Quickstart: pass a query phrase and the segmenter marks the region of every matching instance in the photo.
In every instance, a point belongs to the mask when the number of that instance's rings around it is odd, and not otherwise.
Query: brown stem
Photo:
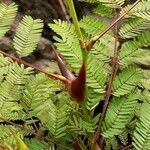
[[[65,83],[70,83],[70,80],[69,80],[64,77],[63,76],[51,73],[48,72],[38,67],[26,62],[23,60],[10,55],[11,54],[8,54],[0,50],[0,53],[9,58],[13,60],[13,61],[18,63],[19,64],[24,64],[25,66],[33,68],[33,69],[43,73],[47,76],[54,79],[59,80]]]
[[[98,141],[100,132],[101,130],[102,123],[107,109],[109,103],[110,97],[112,93],[112,91],[113,81],[118,69],[118,59],[119,51],[119,47],[118,42],[119,44],[118,30],[118,26],[119,25],[115,24],[115,29],[114,33],[115,41],[114,54],[112,62],[112,69],[111,74],[110,76],[108,85],[105,97],[105,99],[102,112],[100,118],[99,124],[94,136],[94,142],[96,143]],[[101,142],[102,146],[103,144],[103,138]]]
[[[122,149],[123,150],[128,150],[132,148],[134,146],[131,144],[127,146]]]
[[[22,125],[19,125],[4,118],[0,117],[0,121],[1,120],[9,124],[17,127],[21,129],[22,131],[23,127]]]
[[[0,121],[1,119],[2,121],[11,125],[17,127],[21,130],[28,132],[30,132],[31,134],[31,131],[32,131],[32,134],[36,136],[38,136],[38,133],[37,133],[33,130],[28,130],[30,129],[25,128],[24,125],[20,125],[8,120],[4,118],[0,117]],[[36,130],[37,130],[37,129],[36,128]]]
[[[101,32],[97,34],[97,35],[92,38],[91,39],[86,45],[86,49],[88,50],[92,49],[92,48],[97,41],[102,37],[115,25],[126,15],[141,1],[139,0],[137,0],[126,12],[121,15],[107,27],[105,28],[107,29],[105,29]]]
[[[65,3],[63,0],[58,0],[59,3],[61,7],[62,11],[64,13],[65,19],[68,20],[66,21],[70,23],[70,19],[66,8]]]

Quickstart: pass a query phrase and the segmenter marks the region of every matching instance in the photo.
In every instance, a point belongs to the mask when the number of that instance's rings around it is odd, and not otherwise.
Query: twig
[[[67,11],[64,3],[63,0],[58,0],[59,3],[61,7],[62,11],[64,13],[65,19],[68,21],[66,22],[70,22],[69,15],[68,16]]]
[[[0,117],[0,121],[1,119],[2,121],[11,125],[17,127],[21,130],[28,132],[30,132],[31,133],[32,131],[32,134],[37,136],[38,135],[34,130],[30,130],[25,128],[24,125],[20,125],[8,120],[4,118]]]
[[[0,50],[0,53],[9,58],[13,60],[13,61],[18,63],[19,64],[24,64],[25,66],[33,68],[33,69],[43,73],[47,76],[51,78],[53,78],[57,80],[59,80],[65,83],[69,83],[71,81],[69,80],[64,77],[63,76],[51,73],[48,72],[38,67],[26,62],[23,60],[10,55],[11,54],[8,54]]]
[[[119,43],[118,32],[118,26],[119,25],[115,24],[115,28],[114,35],[115,39],[114,54],[112,62],[112,70],[109,81],[108,86],[105,97],[105,99],[102,112],[101,115],[98,127],[95,133],[94,140],[95,144],[97,142],[99,138],[99,134],[101,129],[102,123],[107,109],[109,102],[112,91],[113,81],[118,69],[118,62],[119,48],[118,41]],[[103,144],[103,139],[102,142]]]
[[[128,150],[132,148],[134,146],[131,144],[127,146],[122,149],[123,150]]]
[[[22,131],[23,127],[22,125],[19,125],[4,118],[0,117],[0,121],[1,120],[9,124],[17,127],[21,129]]]
[[[101,32],[97,34],[97,35],[92,38],[91,39],[86,45],[86,49],[88,50],[92,49],[92,48],[97,41],[102,37],[116,24],[126,15],[141,1],[139,0],[137,0],[126,12],[121,15],[107,27],[105,28],[107,29],[105,29]]]

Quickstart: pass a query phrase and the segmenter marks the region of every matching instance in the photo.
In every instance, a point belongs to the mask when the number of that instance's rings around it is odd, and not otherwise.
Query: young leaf
[[[7,31],[9,30],[10,26],[14,19],[16,15],[17,11],[17,5],[14,3],[9,4],[1,3],[0,4],[0,38],[4,36]]]
[[[17,52],[20,56],[21,57],[25,57],[32,53],[35,49],[40,38],[43,28],[43,21],[39,19],[35,19],[35,20],[30,16],[24,16],[17,29],[16,34],[14,40],[14,47],[17,51]]]

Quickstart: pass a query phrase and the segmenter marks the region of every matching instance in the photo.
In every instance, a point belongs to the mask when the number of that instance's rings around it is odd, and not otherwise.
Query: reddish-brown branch
[[[10,55],[11,54],[8,54],[0,50],[0,53],[5,56],[13,60],[13,61],[19,63],[17,64],[22,64],[26,66],[26,67],[30,67],[33,68],[33,69],[45,74],[47,76],[54,79],[59,80],[65,83],[70,83],[70,80],[69,80],[62,76],[57,74],[50,73],[42,69],[27,62],[26,62],[23,60]]]
[[[98,40],[104,35],[114,26],[115,26],[114,37],[115,35],[115,41],[114,56],[112,62],[112,70],[109,81],[105,97],[105,99],[102,112],[100,118],[98,127],[94,135],[94,143],[96,143],[99,139],[99,137],[100,133],[103,120],[105,116],[105,115],[109,102],[112,91],[113,83],[114,78],[117,72],[119,66],[118,65],[118,59],[119,51],[118,40],[119,42],[118,35],[118,27],[117,23],[137,5],[140,1],[141,0],[137,0],[131,7],[131,8],[119,17],[113,21],[113,23],[104,30],[90,40],[86,45],[87,50],[90,50],[94,45],[97,41]],[[103,144],[103,138],[102,140],[101,147],[104,147],[102,146]]]
[[[96,143],[98,141],[100,132],[101,130],[102,123],[107,109],[109,103],[110,97],[112,93],[112,91],[113,81],[118,69],[118,59],[119,51],[119,47],[118,43],[119,45],[118,30],[118,26],[119,25],[115,24],[115,29],[114,33],[115,41],[114,54],[112,62],[112,70],[109,81],[105,97],[105,99],[102,112],[100,118],[99,124],[95,134],[94,137],[94,142]],[[102,143],[101,147],[103,144],[102,145],[103,141],[103,140],[102,138],[101,145]]]
[[[4,118],[0,117],[0,120],[9,124],[17,127],[21,129],[22,131],[23,127],[22,125],[19,125]]]
[[[88,50],[92,49],[92,48],[97,41],[102,37],[115,25],[125,16],[140,2],[140,0],[138,0],[129,8],[131,9],[129,9],[124,13],[121,15],[107,27],[105,28],[107,29],[105,29],[101,32],[97,34],[97,35],[92,38],[91,39],[86,45],[86,49]]]

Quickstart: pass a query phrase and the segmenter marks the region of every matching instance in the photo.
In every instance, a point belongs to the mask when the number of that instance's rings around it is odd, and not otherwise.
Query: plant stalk
[[[96,143],[98,141],[102,125],[103,120],[105,116],[106,111],[109,103],[110,97],[112,93],[112,89],[114,77],[115,77],[118,70],[118,60],[119,52],[119,48],[118,41],[119,43],[118,30],[118,26],[116,23],[114,27],[115,28],[114,32],[115,42],[114,51],[114,55],[112,61],[112,69],[111,74],[109,80],[108,87],[106,92],[105,97],[103,108],[100,118],[98,127],[94,136],[94,142]],[[103,148],[103,139],[102,137],[101,144],[101,148]],[[116,12],[114,9],[114,14],[116,14]]]
[[[81,47],[84,48],[85,47],[84,44],[82,33],[80,27],[77,16],[74,5],[73,0],[66,0],[70,11],[70,14],[73,20],[73,23],[75,27],[76,33],[78,37]]]

